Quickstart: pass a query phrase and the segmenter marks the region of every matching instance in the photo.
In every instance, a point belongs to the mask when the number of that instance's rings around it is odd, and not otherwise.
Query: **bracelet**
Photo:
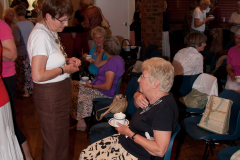
[[[137,134],[138,133],[134,133],[134,134],[131,138],[133,141],[134,139]]]
[[[230,74],[230,78],[231,77],[235,74]]]
[[[62,75],[64,74],[64,71],[62,67],[59,68],[62,70],[62,74],[59,75]]]

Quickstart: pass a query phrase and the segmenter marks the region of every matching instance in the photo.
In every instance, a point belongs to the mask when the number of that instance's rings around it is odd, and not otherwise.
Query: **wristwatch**
[[[134,134],[131,138],[133,141],[136,135],[136,133],[134,133]]]

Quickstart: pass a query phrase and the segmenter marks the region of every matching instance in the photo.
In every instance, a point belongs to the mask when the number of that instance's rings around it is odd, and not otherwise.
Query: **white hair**
[[[204,3],[208,5],[210,5],[210,0],[200,0],[199,5],[202,5]]]

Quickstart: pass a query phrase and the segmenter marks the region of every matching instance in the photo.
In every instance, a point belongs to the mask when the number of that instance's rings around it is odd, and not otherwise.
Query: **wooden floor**
[[[27,138],[28,144],[32,155],[35,160],[40,160],[41,158],[42,147],[43,139],[41,133],[39,122],[39,119],[36,113],[33,102],[32,97],[27,98],[23,98],[16,93],[15,99],[16,105],[17,119],[20,128],[23,132]],[[205,141],[195,140],[191,138],[191,137],[187,135],[184,142],[181,146],[179,154],[177,158],[179,160],[201,160],[204,151],[205,145]],[[78,160],[80,152],[90,144],[89,139],[87,139],[87,132],[85,132],[70,130],[70,143],[69,141],[70,147],[69,160]],[[216,146],[214,150],[214,156],[212,156],[209,149],[208,154],[208,160],[218,160],[217,155],[219,151],[226,147],[221,144]],[[176,155],[176,148],[179,136],[177,136],[174,143],[173,148],[172,155],[171,159],[174,160]],[[121,85],[126,87],[126,84]]]

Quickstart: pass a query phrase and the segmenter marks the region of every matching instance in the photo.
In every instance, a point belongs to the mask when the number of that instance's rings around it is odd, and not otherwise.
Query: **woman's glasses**
[[[61,20],[53,16],[52,17],[56,19],[62,24],[65,22],[67,22],[71,20],[71,18],[67,19],[65,19]]]

